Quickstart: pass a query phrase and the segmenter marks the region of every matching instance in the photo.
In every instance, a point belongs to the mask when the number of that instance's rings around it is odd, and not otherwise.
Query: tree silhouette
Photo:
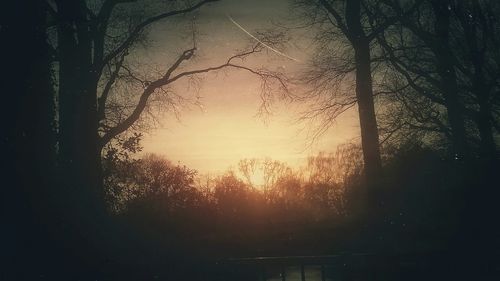
[[[367,178],[367,182],[375,184],[380,176],[382,166],[379,143],[379,136],[374,103],[372,64],[373,60],[371,45],[375,40],[377,36],[400,18],[411,13],[419,5],[418,1],[397,15],[388,5],[374,1],[332,1],[322,0],[317,3],[313,1],[298,1],[298,7],[308,12],[304,13],[311,25],[317,25],[324,29],[317,38],[322,48],[327,46],[326,50],[331,52],[346,51],[340,59],[340,65],[335,66],[335,61],[330,61],[336,56],[327,54],[326,57],[319,56],[320,66],[325,66],[317,70],[313,69],[306,77],[305,82],[313,83],[313,96],[326,95],[331,97],[326,98],[327,103],[320,106],[305,116],[315,118],[322,113],[326,113],[327,125],[339,115],[357,103],[358,108],[364,164],[364,170]],[[345,87],[330,85],[334,83],[342,83],[351,71],[355,73],[355,98],[339,98],[339,92],[345,91]],[[384,13],[378,12],[380,4],[385,7]],[[373,16],[377,14],[377,19],[369,18],[372,25],[368,25],[369,15]],[[341,42],[333,43],[336,39]],[[337,43],[336,47],[330,46]],[[320,50],[321,55],[325,53]]]
[[[23,278],[23,267],[15,262],[18,257],[25,256],[25,263],[32,263],[34,270],[42,269],[47,263],[32,261],[42,259],[37,253],[50,252],[50,247],[45,242],[52,234],[47,229],[47,224],[56,233],[57,220],[52,214],[60,209],[55,194],[56,189],[55,162],[56,140],[53,121],[55,116],[53,84],[54,80],[50,65],[51,59],[45,31],[48,24],[45,19],[46,7],[42,1],[20,0],[3,3],[0,13],[0,39],[3,43],[0,47],[2,63],[5,70],[0,77],[0,90],[4,95],[5,108],[1,111],[2,134],[1,140],[3,181],[1,192],[2,218],[10,230],[3,237],[11,245],[6,245],[4,255],[12,257],[1,267],[10,269],[2,272],[3,278],[10,279]]]
[[[466,117],[476,124],[480,141],[479,146],[479,155],[491,165],[498,159],[498,152],[494,137],[494,129],[500,117],[494,113],[499,104],[498,99],[498,83],[495,78],[500,72],[500,65],[498,60],[499,52],[498,46],[500,38],[497,32],[500,8],[497,2],[491,1],[463,2],[457,1],[452,4],[453,20],[451,42],[453,46],[457,51],[453,53],[455,57],[455,64],[460,74],[458,80],[461,89],[466,89],[465,93],[461,92],[465,105],[464,113]]]
[[[452,129],[451,137],[455,153],[460,158],[466,157],[469,153],[466,136],[464,119],[458,95],[458,86],[456,72],[453,63],[453,59],[450,51],[450,12],[448,8],[449,4],[442,1],[431,1],[428,12],[434,15],[434,22],[428,25],[434,25],[426,27],[433,30],[430,31],[420,25],[414,24],[420,20],[415,20],[408,17],[402,20],[404,26],[408,26],[408,29],[419,38],[428,47],[434,58],[436,63],[431,65],[432,71],[422,69],[424,65],[415,67],[413,61],[409,67],[413,69],[419,77],[423,77],[431,87],[437,87],[442,94],[443,92],[442,102],[445,106],[447,110],[449,123]],[[410,83],[415,86],[424,94],[432,95],[432,91],[426,90],[426,86],[418,88],[414,81]],[[387,47],[386,41],[380,41],[381,45]],[[389,53],[389,57],[394,60],[394,54]],[[400,65],[394,66],[401,70]],[[421,14],[415,13],[416,17]],[[400,7],[395,8],[400,10]],[[428,59],[423,61],[430,61]]]
[[[147,17],[141,17],[141,11],[135,6],[146,2],[125,0],[85,1],[46,1],[26,0],[8,4],[2,11],[0,34],[2,40],[19,43],[24,48],[17,48],[14,43],[8,45],[3,53],[8,67],[12,70],[2,83],[2,92],[12,92],[12,115],[2,120],[10,120],[14,115],[17,121],[8,126],[7,147],[12,148],[12,158],[17,157],[15,171],[20,174],[16,178],[25,189],[12,192],[20,201],[23,194],[32,194],[34,201],[48,214],[54,214],[52,229],[63,245],[71,245],[78,248],[79,257],[84,257],[88,263],[97,266],[102,265],[98,252],[105,251],[114,241],[110,229],[116,227],[107,215],[103,182],[102,158],[103,148],[112,141],[119,142],[126,141],[130,136],[122,134],[134,125],[145,110],[151,97],[159,93],[165,94],[167,86],[181,79],[212,71],[228,68],[248,71],[262,78],[263,88],[270,90],[273,85],[286,89],[282,77],[273,72],[262,69],[253,69],[239,64],[244,58],[264,50],[260,43],[225,59],[219,64],[211,67],[199,68],[184,65],[195,56],[196,46],[183,51],[154,79],[134,80],[137,73],[128,60],[129,56],[146,37],[147,29],[158,21],[193,12],[216,0],[207,0],[194,3],[190,1],[169,1],[158,4],[162,7]],[[118,93],[121,81],[133,81],[140,86],[139,96],[131,111],[121,111],[124,115],[117,119],[118,114],[112,114],[114,107],[113,93]],[[15,14],[28,16],[26,20],[18,21]],[[26,177],[20,171],[25,171],[34,177]],[[37,183],[44,185],[37,189]],[[89,244],[93,247],[79,247]]]
[[[401,113],[399,122],[393,117],[392,133],[406,126],[421,131],[441,132],[451,142],[453,154],[459,159],[471,153],[474,146],[475,139],[479,138],[480,156],[485,159],[497,158],[496,146],[493,137],[493,130],[496,119],[492,109],[496,107],[494,79],[489,79],[490,75],[495,76],[498,71],[498,66],[494,59],[496,50],[496,33],[489,31],[494,29],[495,7],[488,1],[473,3],[457,1],[427,1],[420,7],[419,12],[397,24],[384,34],[380,34],[378,40],[385,53],[390,66],[403,83],[394,80],[386,85],[388,92],[393,94],[406,113]],[[475,125],[476,129],[472,128],[470,122]],[[474,133],[477,128],[479,134]],[[407,118],[413,118],[412,122]]]
[[[246,50],[229,57],[218,65],[201,68],[188,68],[185,64],[195,56],[197,46],[185,50],[159,73],[145,77],[139,76],[128,60],[129,54],[133,52],[139,43],[145,40],[145,33],[150,26],[162,20],[195,11],[216,0],[205,0],[192,4],[188,1],[177,1],[165,3],[167,11],[143,18],[134,14],[134,1],[107,0],[99,4],[91,5],[84,1],[55,1],[48,4],[50,15],[56,27],[57,41],[54,45],[53,53],[58,64],[57,72],[58,100],[59,163],[68,185],[72,186],[79,185],[73,189],[85,205],[97,204],[104,208],[103,198],[101,156],[104,147],[136,124],[143,114],[154,96],[160,96],[174,107],[183,98],[167,89],[176,81],[208,72],[229,68],[248,71],[260,77],[263,84],[263,89],[270,90],[272,84],[282,89],[286,89],[283,79],[279,74],[261,69],[253,69],[237,63],[245,58],[264,49],[263,45],[259,43]],[[139,94],[136,100],[130,98],[135,90]],[[112,97],[119,92],[126,92],[120,97]],[[132,16],[123,16],[127,10]],[[273,44],[272,37],[268,43]]]

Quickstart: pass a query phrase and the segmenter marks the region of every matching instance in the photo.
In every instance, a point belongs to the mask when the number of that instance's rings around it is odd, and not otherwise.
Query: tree
[[[154,216],[159,216],[167,220],[175,216],[176,213],[185,209],[196,209],[199,200],[201,196],[194,186],[194,180],[196,175],[196,171],[180,165],[174,165],[164,157],[154,154],[148,154],[135,161],[129,166],[115,166],[109,173],[119,180],[107,182],[106,190],[109,194],[110,203],[118,213],[149,212]]]
[[[55,113],[54,104],[53,79],[50,64],[51,58],[47,42],[45,14],[47,10],[42,1],[23,0],[3,2],[0,14],[0,39],[3,43],[0,47],[2,63],[5,70],[0,77],[0,90],[4,95],[4,107],[1,113],[2,132],[1,134],[3,183],[1,190],[2,219],[9,229],[4,238],[9,241],[4,254],[13,257],[4,265],[7,270],[3,275],[8,279],[23,278],[26,274],[24,268],[27,263],[33,266],[33,270],[38,272],[48,264],[40,261],[41,257],[36,253],[45,253],[49,252],[46,240],[51,234],[47,229],[56,232],[57,224],[51,214],[57,209],[53,194],[55,187],[55,134],[53,123]],[[25,257],[24,264],[16,264],[18,257]]]
[[[58,63],[59,161],[67,180],[66,185],[73,186],[79,200],[88,200],[86,205],[101,202],[103,197],[102,186],[101,154],[104,147],[114,139],[136,125],[153,97],[159,95],[172,100],[176,97],[168,87],[180,79],[226,68],[233,68],[249,71],[261,77],[265,85],[273,84],[273,79],[284,88],[280,76],[268,71],[251,69],[235,62],[252,54],[263,51],[263,47],[260,43],[245,51],[230,57],[224,62],[215,66],[198,69],[181,70],[186,62],[195,56],[196,45],[182,52],[172,63],[157,75],[139,76],[128,60],[129,55],[143,39],[148,28],[161,20],[195,11],[207,4],[218,0],[203,0],[191,5],[189,1],[177,1],[166,3],[167,11],[144,18],[123,15],[125,10],[133,14],[136,1],[126,0],[108,0],[92,5],[83,1],[58,1],[50,2],[51,14],[57,27],[57,43],[54,49]],[[112,99],[113,94],[126,91],[129,98],[135,91],[139,92],[137,99]]]
[[[97,266],[104,264],[95,258],[98,252],[106,251],[113,247],[114,242],[111,229],[118,227],[107,218],[104,192],[102,184],[101,151],[107,142],[130,126],[143,109],[144,105],[155,90],[169,82],[173,71],[184,61],[192,57],[194,49],[183,52],[180,56],[158,81],[144,88],[142,97],[136,106],[137,112],[125,123],[112,128],[106,128],[106,138],[102,133],[100,120],[106,104],[106,98],[126,57],[150,25],[163,19],[191,12],[212,1],[208,0],[185,6],[171,2],[167,12],[154,15],[132,25],[124,31],[119,29],[110,30],[110,25],[124,12],[116,9],[131,4],[137,1],[127,0],[109,0],[98,2],[57,0],[45,2],[51,24],[55,29],[55,42],[51,51],[55,55],[57,82],[57,94],[58,164],[61,177],[60,190],[56,196],[65,210],[60,215],[65,217],[64,223],[72,231],[67,235],[69,244],[75,246],[89,244],[93,247],[81,247],[78,251],[79,255],[85,257],[86,261]],[[103,71],[111,65],[115,75],[103,76]],[[106,79],[103,88],[101,79]]]
[[[411,17],[402,18],[401,24],[405,27],[427,47],[436,64],[430,63],[431,69],[424,70],[414,63],[417,58],[410,56],[405,58],[405,62],[411,70],[415,72],[418,78],[423,77],[430,86],[438,88],[439,92],[443,94],[442,103],[447,108],[447,114],[452,133],[450,134],[452,141],[454,153],[461,159],[469,156],[469,150],[466,136],[464,119],[458,95],[458,86],[456,72],[453,63],[453,58],[450,51],[450,20],[449,3],[441,1],[430,1],[427,6],[422,4],[423,9],[427,8],[427,18],[423,18],[420,13],[414,13],[415,18]],[[424,27],[419,22],[429,22],[430,17],[433,13],[433,20]],[[428,92],[427,87],[421,87],[417,89],[424,94]],[[387,41],[379,40],[382,46],[387,50]],[[407,45],[408,36],[406,33],[402,38],[406,41],[402,43]],[[426,56],[423,61],[427,63],[433,60]],[[389,54],[389,58],[395,59],[394,54]],[[401,70],[400,64],[394,67]],[[415,81],[411,81],[411,85],[416,85]],[[402,7],[396,6],[395,9],[399,10]],[[421,53],[427,55],[430,53]],[[437,101],[442,98],[436,98]],[[415,48],[411,51],[415,52]]]
[[[103,265],[99,252],[104,251],[115,243],[111,229],[116,226],[107,218],[102,176],[101,155],[105,146],[111,142],[126,139],[125,132],[136,124],[153,96],[178,80],[200,74],[225,68],[241,69],[259,75],[265,85],[275,82],[281,85],[279,77],[274,73],[237,64],[238,61],[263,50],[262,44],[257,44],[212,67],[188,69],[180,66],[195,56],[196,46],[186,49],[154,79],[135,80],[139,96],[131,111],[120,111],[127,114],[118,119],[112,113],[114,104],[110,100],[113,94],[119,91],[119,81],[138,79],[128,57],[145,37],[149,27],[160,20],[187,14],[218,0],[207,0],[194,3],[190,1],[159,1],[163,6],[152,15],[142,18],[137,5],[146,2],[133,0],[75,1],[51,0],[43,1],[27,0],[22,1],[11,1],[2,9],[0,36],[6,42],[2,54],[10,73],[2,78],[2,92],[12,92],[8,100],[12,107],[2,120],[12,120],[14,115],[17,121],[7,126],[6,148],[12,149],[11,155],[17,159],[15,170],[22,189],[12,192],[19,199],[26,194],[33,194],[33,201],[55,218],[47,228],[59,233],[60,242],[86,260],[80,264]],[[25,15],[26,19],[20,21],[17,15]],[[25,177],[24,172],[29,173],[33,177]]]
[[[221,216],[228,219],[232,223],[236,222],[247,214],[252,206],[250,206],[252,193],[250,187],[241,180],[232,172],[229,172],[215,179],[214,190],[214,197],[216,201],[218,211]]]
[[[418,1],[400,14],[390,15],[393,10],[386,8],[383,14],[377,14],[377,19],[370,21],[371,25],[367,25],[369,13],[373,16],[380,3],[375,2],[357,0],[351,1],[335,1],[322,0],[318,1],[299,1],[299,7],[310,10],[313,6],[312,23],[321,27],[328,26],[325,30],[321,30],[318,38],[321,46],[334,44],[338,46],[326,48],[328,51],[341,50],[348,51],[340,60],[340,66],[335,66],[335,61],[330,61],[336,55],[330,55],[318,58],[324,66],[317,71],[313,70],[304,80],[309,83],[315,82],[313,92],[316,96],[326,94],[333,98],[327,98],[328,103],[320,106],[307,116],[316,118],[318,113],[327,112],[328,125],[337,116],[357,103],[358,108],[365,173],[368,182],[375,184],[380,176],[382,165],[380,153],[378,127],[375,112],[373,88],[372,57],[371,43],[375,40],[377,35],[382,32],[398,19],[412,12],[419,5]],[[330,79],[337,83],[342,82],[347,74],[354,71],[355,80],[355,98],[343,98],[339,100],[337,91],[346,90],[339,87],[329,89]],[[306,13],[306,17],[312,17]]]
[[[395,118],[391,131],[398,130],[408,125],[415,130],[440,132],[450,140],[453,154],[457,159],[470,158],[476,139],[479,139],[480,154],[483,159],[497,158],[493,132],[495,117],[492,108],[496,107],[495,95],[496,79],[498,72],[498,65],[495,61],[496,54],[494,24],[495,10],[489,1],[472,2],[454,1],[425,1],[417,13],[403,20],[377,38],[386,55],[387,59],[397,78],[387,84],[387,91],[397,97],[407,115],[398,122]],[[417,122],[407,122],[409,116]],[[394,9],[402,9],[395,4]],[[407,82],[399,83],[396,79]],[[470,123],[475,124],[476,129]]]
[[[100,112],[104,110],[107,94],[110,86],[104,88],[102,94],[98,95],[100,81],[104,68],[114,60],[118,60],[115,70],[117,74],[128,51],[138,39],[146,27],[162,19],[190,12],[211,1],[203,1],[183,9],[177,9],[148,18],[135,26],[122,41],[115,45],[110,47],[106,39],[109,34],[108,28],[115,7],[135,1],[108,0],[103,2],[98,11],[94,12],[85,1],[55,1],[52,12],[56,22],[58,42],[56,48],[59,65],[58,94],[60,164],[67,179],[72,181],[65,184],[74,186],[76,182],[80,186],[73,189],[81,199],[88,198],[89,203],[103,201],[100,158],[101,148],[110,140],[110,136],[117,133],[108,134],[106,139],[99,135]],[[144,97],[137,107],[140,112],[151,93],[162,84],[158,82],[145,90]],[[172,67],[165,77],[168,79],[171,73],[182,61],[191,57],[193,51],[184,53]],[[131,125],[131,120],[119,127],[123,130]],[[107,85],[112,85],[116,77],[110,76]]]
[[[454,27],[458,32],[451,38],[452,44],[460,51],[455,60],[456,67],[462,74],[459,79],[459,83],[472,94],[474,106],[467,106],[466,113],[476,124],[480,139],[480,154],[483,159],[491,161],[498,161],[497,146],[494,139],[494,132],[495,124],[498,124],[498,114],[493,113],[499,105],[498,98],[498,83],[497,78],[500,74],[500,53],[499,49],[500,39],[499,35],[496,31],[499,27],[497,22],[500,15],[500,7],[496,1],[455,1],[452,7],[458,27]],[[466,103],[470,103],[470,99],[466,99]],[[467,111],[474,111],[468,115]]]
[[[361,178],[362,164],[362,155],[361,148],[357,145],[347,143],[338,146],[335,153],[320,153],[315,156],[309,158],[307,164],[303,169],[306,184],[303,189],[308,200],[335,210],[337,214],[341,215],[347,213],[347,200],[356,198],[348,198],[348,194],[355,194],[359,196],[359,190],[356,182]]]
[[[362,26],[361,1],[357,0],[353,1],[331,1],[321,0],[318,4],[319,8],[327,14],[326,17],[331,24],[331,28],[338,30],[346,39],[354,54],[353,63],[351,70],[355,70],[355,91],[356,97],[355,101],[358,105],[359,118],[366,176],[369,182],[373,181],[380,175],[382,166],[381,162],[378,135],[378,131],[373,98],[370,45],[373,35],[367,34],[364,27]]]

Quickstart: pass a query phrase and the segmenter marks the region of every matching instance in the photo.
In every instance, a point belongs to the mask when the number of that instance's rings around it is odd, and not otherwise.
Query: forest
[[[269,1],[203,0],[6,0],[0,10],[0,34],[3,71],[0,87],[3,98],[1,143],[3,164],[0,280],[300,280],[285,272],[289,266],[298,266],[303,280],[343,280],[496,280],[500,275],[499,171],[500,113],[500,2],[493,0],[279,0]],[[354,113],[358,126],[352,140],[311,155],[298,166],[277,159],[254,157],[237,159],[235,166],[211,175],[169,158],[170,151],[147,153],[143,139],[157,128],[157,121],[166,111],[177,117],[184,105],[199,105],[201,98],[193,95],[213,73],[223,76],[229,73],[244,73],[256,79],[259,85],[257,115],[266,119],[279,104],[292,104],[304,109],[296,117],[310,133],[312,143],[341,122],[343,114]],[[289,21],[264,30],[247,30],[225,11],[231,4],[262,11],[273,9],[277,3],[286,4]],[[222,18],[247,38],[242,47],[227,53],[220,47],[208,47],[203,37],[217,36],[196,31],[197,17]],[[297,57],[289,49],[300,32],[308,34],[309,53]],[[160,48],[166,55],[152,64],[147,58]],[[310,277],[304,268],[321,267],[321,277]],[[163,32],[170,34],[162,42],[153,39]],[[301,67],[285,67],[291,62]],[[185,142],[180,136],[174,142]]]

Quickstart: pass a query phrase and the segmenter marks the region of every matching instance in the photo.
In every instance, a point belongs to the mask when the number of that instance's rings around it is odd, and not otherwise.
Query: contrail
[[[284,53],[283,53],[276,49],[266,44],[253,35],[244,28],[239,24],[230,16],[226,14],[227,18],[240,29],[252,38],[264,46],[277,54],[278,54],[291,60],[298,62],[300,62],[299,60]]]

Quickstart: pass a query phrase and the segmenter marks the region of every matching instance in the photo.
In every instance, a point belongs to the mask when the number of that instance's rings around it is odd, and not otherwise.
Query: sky
[[[198,96],[202,106],[191,106],[182,109],[178,120],[168,113],[159,118],[160,125],[146,135],[143,141],[143,153],[155,153],[163,155],[175,163],[179,163],[197,170],[201,173],[220,173],[237,164],[240,159],[249,158],[270,158],[288,163],[292,168],[302,165],[307,157],[316,154],[320,151],[334,151],[337,145],[355,138],[359,134],[358,122],[353,110],[348,112],[336,122],[334,126],[312,144],[307,124],[296,122],[300,112],[304,110],[304,105],[285,102],[275,102],[271,115],[266,118],[257,117],[260,101],[260,80],[249,72],[235,70],[206,74],[195,88],[185,80],[177,82],[174,86],[176,93],[192,97]],[[228,18],[230,17],[238,24],[252,34],[259,30],[276,27],[276,23],[291,24],[289,0],[226,0],[202,8],[196,15],[197,37],[196,42],[198,50],[195,58],[184,66],[185,70],[198,68],[221,63],[229,56],[246,47],[253,39]],[[291,40],[280,51],[298,60],[292,60],[271,51],[266,55],[247,59],[244,64],[259,67],[297,72],[303,67],[314,48],[305,31],[297,31],[291,36]],[[157,24],[150,34],[154,46],[145,54],[153,61],[160,64],[170,62],[173,56],[182,50],[192,46],[192,41],[182,31],[189,21],[176,25],[171,22]]]

